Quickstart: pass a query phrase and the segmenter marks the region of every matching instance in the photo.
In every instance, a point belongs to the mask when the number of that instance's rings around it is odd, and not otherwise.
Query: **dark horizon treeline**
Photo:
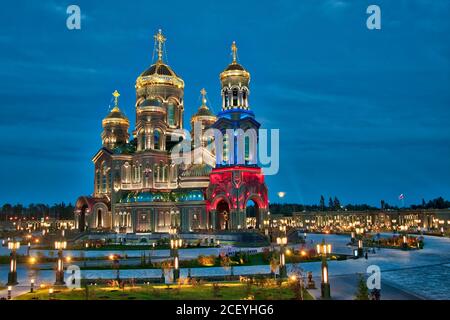
[[[322,195],[318,204],[310,205],[282,203],[270,203],[269,208],[271,214],[285,214],[289,215],[294,212],[311,211],[361,211],[387,209],[391,209],[395,210],[402,209],[445,209],[450,208],[450,201],[445,200],[442,196],[426,202],[423,198],[421,205],[411,205],[408,207],[404,207],[393,206],[381,199],[380,208],[366,204],[352,204],[342,205],[337,197],[329,198],[327,205],[325,199]],[[58,219],[73,219],[74,207],[71,203],[67,204],[64,202],[50,206],[45,204],[30,204],[26,206],[19,204],[14,205],[6,203],[0,207],[0,220],[4,221],[10,217],[27,218],[33,218],[38,219],[47,217]],[[255,212],[253,206],[248,206],[247,209],[249,213]]]
[[[2,205],[0,209],[0,220],[4,221],[10,217],[26,218],[30,218],[34,217],[36,219],[47,217],[59,219],[73,219],[74,206],[70,202],[67,206],[64,202],[50,206],[47,204],[38,203],[40,204],[30,204],[26,206],[19,204],[12,205],[7,203]]]
[[[383,200],[380,201],[380,206],[378,207],[366,204],[352,204],[342,205],[337,197],[330,197],[328,200],[328,205],[326,204],[325,197],[321,196],[319,204],[309,205],[282,203],[272,203],[268,206],[271,214],[292,214],[293,212],[314,211],[351,211],[384,210],[414,209],[412,210],[421,209],[445,209],[450,208],[450,201],[446,200],[442,197],[435,198],[427,202],[423,199],[420,205],[414,204],[404,207],[394,206],[389,204]]]

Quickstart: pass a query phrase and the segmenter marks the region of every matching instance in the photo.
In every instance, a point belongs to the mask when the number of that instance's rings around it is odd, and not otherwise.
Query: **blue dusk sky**
[[[169,65],[185,80],[185,124],[200,104],[200,88],[206,88],[212,109],[217,113],[221,107],[219,74],[231,60],[230,45],[234,39],[239,47],[239,61],[252,73],[250,105],[264,128],[280,128],[280,172],[267,178],[271,202],[278,202],[277,191],[287,192],[283,202],[318,203],[320,196],[338,196],[342,203],[367,203],[378,206],[381,199],[398,206],[398,194],[405,193],[407,205],[440,196],[450,198],[450,1],[400,0],[334,0],[248,1],[225,2],[213,1],[20,1],[3,2],[0,14],[0,106],[1,166],[0,203],[37,203],[74,202],[79,195],[90,194],[93,190],[93,166],[91,159],[101,145],[101,120],[108,112],[114,89],[121,91],[120,104],[134,126],[135,79],[152,63],[153,35],[160,27],[167,38],[166,47]],[[366,9],[372,3],[381,7],[382,30],[366,29]],[[66,9],[69,4],[79,4],[82,15],[81,30],[68,30]]]

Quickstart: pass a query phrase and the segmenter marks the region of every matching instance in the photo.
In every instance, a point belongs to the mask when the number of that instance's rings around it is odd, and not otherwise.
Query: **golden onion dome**
[[[201,92],[202,98],[202,104],[199,108],[197,112],[191,117],[191,123],[198,121],[216,122],[217,118],[211,111],[206,104],[207,100],[206,99],[206,91],[204,88],[199,92]]]
[[[116,89],[113,95],[115,99],[115,105],[114,107],[108,115],[103,119],[102,124],[104,128],[107,125],[116,125],[114,124],[121,125],[125,125],[129,126],[129,120],[121,110],[119,109],[118,104],[118,98],[120,95],[119,93]]]
[[[162,33],[161,28],[158,33],[154,37],[157,44],[158,61],[152,65],[146,70],[140,74],[136,81],[136,88],[138,89],[150,85],[167,85],[174,86],[178,88],[184,88],[184,81],[174,72],[172,68],[163,62],[163,45],[166,40]]]
[[[235,42],[233,41],[231,48],[232,49],[233,59],[232,63],[228,65],[226,69],[220,74],[220,79],[222,82],[227,79],[232,79],[234,78],[240,80],[244,80],[245,82],[249,82],[250,78],[250,74],[241,64],[237,63],[237,47]]]

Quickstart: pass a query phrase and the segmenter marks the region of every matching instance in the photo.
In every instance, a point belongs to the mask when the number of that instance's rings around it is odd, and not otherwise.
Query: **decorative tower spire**
[[[206,104],[207,101],[206,96],[207,93],[205,89],[203,87],[200,92],[202,96],[202,106],[200,107],[204,108],[207,108],[208,109],[207,105]]]
[[[154,35],[154,38],[158,45],[157,51],[158,53],[158,62],[162,62],[163,52],[163,45],[166,40],[166,39],[162,33],[162,31],[163,30],[159,29],[157,34]]]
[[[237,51],[238,49],[235,42],[234,40],[231,46],[232,53],[233,59],[233,64],[237,63]]]
[[[109,113],[102,121],[103,132],[101,134],[103,146],[108,148],[112,150],[119,145],[128,143],[129,139],[129,135],[128,131],[129,127],[129,119],[120,111],[118,103],[118,99],[121,94],[116,90],[111,94],[114,98],[114,107]]]
[[[120,94],[116,89],[112,94],[114,97],[114,106],[113,111],[117,111],[119,110],[118,103],[118,99],[120,95]]]

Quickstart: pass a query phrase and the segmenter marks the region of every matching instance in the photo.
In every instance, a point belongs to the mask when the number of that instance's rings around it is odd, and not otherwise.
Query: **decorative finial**
[[[203,87],[200,92],[202,96],[202,106],[206,106],[207,98],[206,100],[206,95],[207,93],[205,89]]]
[[[238,49],[234,40],[231,47],[233,58],[233,63],[236,63],[237,59],[237,51]]]
[[[158,44],[158,50],[157,48],[158,54],[158,61],[160,62],[162,61],[163,51],[163,45],[166,40],[167,39],[163,36],[162,31],[163,30],[159,29],[157,34],[154,35],[154,38],[155,40]]]
[[[118,108],[118,98],[120,95],[120,93],[116,90],[115,90],[112,95],[114,96],[115,109],[116,108]]]

